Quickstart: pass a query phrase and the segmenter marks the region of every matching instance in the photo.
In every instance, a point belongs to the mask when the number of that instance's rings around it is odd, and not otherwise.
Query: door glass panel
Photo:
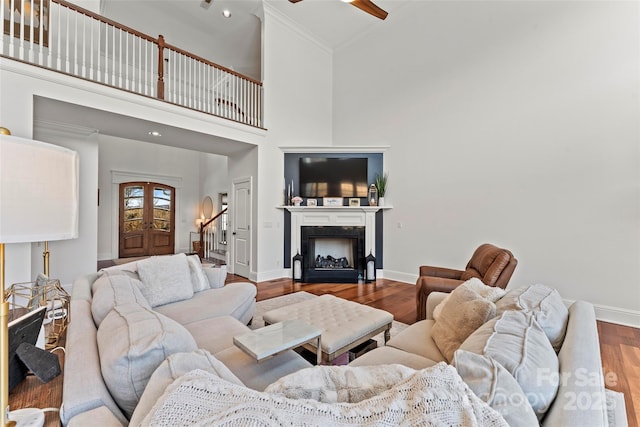
[[[129,186],[124,188],[124,195],[123,199],[124,207],[124,232],[142,231],[144,228],[143,212],[144,208],[144,188],[141,186]]]
[[[153,192],[153,225],[155,230],[170,232],[171,228],[171,211],[172,193],[171,189],[162,188],[158,187],[154,187]]]

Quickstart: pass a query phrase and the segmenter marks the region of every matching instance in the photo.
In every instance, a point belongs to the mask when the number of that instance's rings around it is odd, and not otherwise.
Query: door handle
[[[236,232],[232,232],[232,235],[236,235]]]

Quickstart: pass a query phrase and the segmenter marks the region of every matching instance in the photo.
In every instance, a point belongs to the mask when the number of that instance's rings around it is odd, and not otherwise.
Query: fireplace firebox
[[[365,247],[365,227],[357,226],[302,226],[301,231],[301,241],[303,264],[302,281],[310,283],[326,282],[331,283],[343,282],[350,283],[357,283],[362,276],[364,267]]]

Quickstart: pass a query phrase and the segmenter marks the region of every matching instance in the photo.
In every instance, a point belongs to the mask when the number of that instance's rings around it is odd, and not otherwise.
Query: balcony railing
[[[3,30],[0,34],[0,55],[70,75],[221,117],[252,126],[262,128],[262,83],[167,43],[161,35],[155,38],[132,29],[63,0],[3,0],[4,7],[0,8],[0,17],[3,23]]]

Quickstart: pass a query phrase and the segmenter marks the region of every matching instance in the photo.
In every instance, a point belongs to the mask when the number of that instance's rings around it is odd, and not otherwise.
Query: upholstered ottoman
[[[322,330],[321,347],[323,363],[330,363],[337,357],[380,333],[384,332],[385,344],[389,337],[389,332],[392,325],[393,317],[391,313],[330,295],[323,295],[316,298],[269,311],[263,315],[265,324],[271,324],[290,319],[297,319],[310,324]],[[317,350],[313,344],[308,344],[303,347],[317,354]]]

